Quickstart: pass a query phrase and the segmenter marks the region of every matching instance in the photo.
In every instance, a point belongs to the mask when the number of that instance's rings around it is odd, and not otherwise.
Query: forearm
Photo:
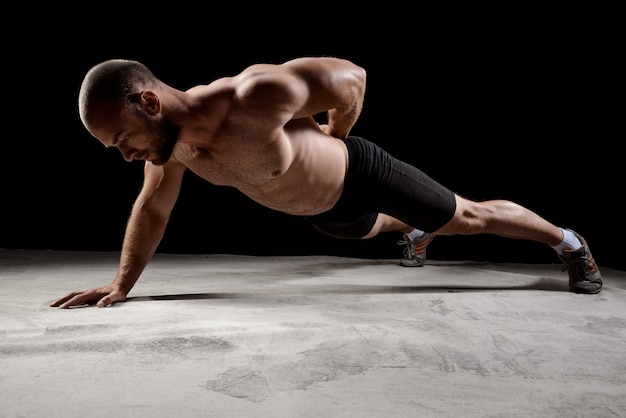
[[[131,214],[126,230],[121,253],[119,269],[113,283],[119,286],[128,294],[135,284],[148,263],[154,254],[163,236],[167,222],[167,218],[152,213],[137,206]]]
[[[339,108],[330,109],[327,113],[328,125],[328,129],[327,133],[332,136],[338,138],[345,139],[348,135],[360,115],[361,107],[356,105],[356,102],[354,106],[339,109]]]
[[[364,100],[366,84],[366,72],[362,67],[345,60],[339,60],[338,69],[334,73],[332,77],[327,77],[331,80],[329,87],[329,91],[334,91],[338,103],[327,111],[328,125],[329,129],[328,133],[334,137],[343,138],[347,137],[352,128],[357,121],[362,111]]]

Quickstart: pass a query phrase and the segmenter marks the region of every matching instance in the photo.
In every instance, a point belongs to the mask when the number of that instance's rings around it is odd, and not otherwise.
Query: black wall
[[[77,114],[76,97],[83,74],[93,65],[112,56],[141,60],[166,82],[181,89],[236,73],[253,62],[279,62],[302,55],[334,55],[350,59],[368,69],[368,89],[363,113],[352,133],[372,139],[397,156],[421,168],[462,195],[475,199],[508,198],[538,212],[553,223],[576,230],[588,240],[599,265],[625,270],[623,237],[626,232],[620,204],[624,179],[621,147],[623,106],[618,107],[617,57],[611,26],[584,25],[584,12],[570,26],[535,20],[466,23],[461,26],[440,16],[439,24],[396,14],[394,19],[344,21],[340,24],[326,18],[306,24],[293,21],[254,26],[216,15],[205,25],[180,23],[173,28],[166,12],[159,19],[117,16],[97,22],[86,20],[35,24],[35,37],[21,33],[5,34],[21,40],[11,44],[3,65],[8,78],[3,146],[0,248],[119,251],[129,209],[141,184],[141,162],[125,163],[118,151],[105,149],[83,129]],[[326,254],[346,256],[392,258],[402,256],[395,234],[366,241],[344,241],[323,236],[302,220],[265,209],[231,189],[212,186],[189,174],[159,252],[262,254]],[[433,259],[559,263],[553,251],[540,244],[483,236],[466,237],[439,237],[428,250]],[[214,19],[233,22],[226,31]]]

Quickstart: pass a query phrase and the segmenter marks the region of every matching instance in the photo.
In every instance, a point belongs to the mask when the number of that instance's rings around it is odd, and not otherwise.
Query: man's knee
[[[471,234],[483,231],[488,223],[489,217],[489,207],[483,202],[476,202],[457,196],[457,203],[455,212],[451,220],[435,233],[442,235]]]

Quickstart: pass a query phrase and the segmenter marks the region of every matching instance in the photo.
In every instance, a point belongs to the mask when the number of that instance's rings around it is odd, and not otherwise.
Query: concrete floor
[[[369,417],[626,417],[626,272],[601,268],[605,285],[598,295],[579,295],[567,292],[567,277],[558,264],[503,264],[432,261],[422,268],[399,268],[397,261],[329,257],[261,257],[226,255],[156,255],[126,301],[104,309],[88,306],[64,310],[48,307],[49,303],[71,291],[110,283],[117,266],[117,253],[0,250],[0,417]]]

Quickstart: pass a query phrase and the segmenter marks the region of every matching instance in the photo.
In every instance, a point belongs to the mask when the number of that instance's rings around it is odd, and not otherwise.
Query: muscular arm
[[[113,283],[126,293],[131,290],[154,253],[163,236],[169,218],[180,191],[184,167],[179,163],[171,161],[163,166],[156,166],[148,162],[145,166],[144,173],[145,177],[144,184],[140,193],[134,204],[127,226],[122,249],[119,268]]]
[[[324,112],[328,115],[328,134],[340,138],[345,138],[358,119],[363,105],[366,83],[366,73],[364,69],[347,60],[328,57],[298,58],[279,65],[261,64],[250,66],[237,77],[237,96],[249,109],[258,109],[259,113],[268,112],[262,119],[281,127],[290,120],[314,115]]]
[[[171,213],[179,194],[185,167],[174,159],[162,166],[156,166],[151,163],[147,162],[144,169],[144,185],[133,206],[125,233],[118,271],[111,284],[87,290],[73,292],[53,302],[49,306],[64,308],[89,303],[97,302],[97,307],[105,307],[115,302],[125,300],[127,295],[135,284],[154,253],[162,238]]]

